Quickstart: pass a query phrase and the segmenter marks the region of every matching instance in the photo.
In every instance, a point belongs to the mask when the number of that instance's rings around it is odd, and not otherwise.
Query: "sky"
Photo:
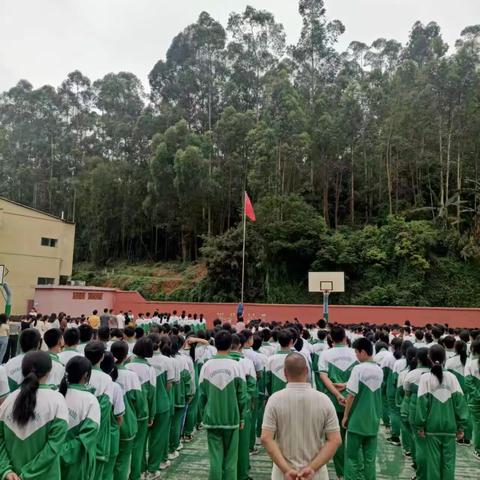
[[[110,72],[129,71],[137,75],[147,87],[148,73],[159,59],[164,57],[173,37],[187,25],[196,21],[200,12],[205,10],[225,26],[230,12],[243,11],[246,5],[271,11],[277,20],[284,25],[288,43],[296,43],[301,27],[301,19],[297,12],[298,0],[48,0],[0,0],[0,91],[10,88],[20,79],[28,79],[36,89],[46,83],[58,87],[70,71],[78,69],[93,81]],[[344,50],[352,40],[357,40],[369,44],[378,37],[393,38],[405,43],[413,23],[417,20],[427,23],[433,20],[440,24],[445,39],[452,47],[464,26],[480,22],[480,0],[360,0],[326,0],[328,19],[340,19],[347,28],[337,47]]]

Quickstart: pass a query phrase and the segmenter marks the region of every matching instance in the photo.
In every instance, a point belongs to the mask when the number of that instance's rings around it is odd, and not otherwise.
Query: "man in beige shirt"
[[[307,382],[308,372],[307,364],[304,356],[298,353],[290,353],[285,360],[285,375],[288,382],[286,388],[273,394],[267,402],[263,422],[261,440],[273,462],[272,480],[329,480],[326,465],[332,458],[341,443],[340,429],[334,405],[328,397],[322,393],[317,391]]]

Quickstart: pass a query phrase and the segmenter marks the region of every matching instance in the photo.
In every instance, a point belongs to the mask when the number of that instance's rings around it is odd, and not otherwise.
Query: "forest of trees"
[[[71,72],[59,87],[46,85],[35,90],[26,79],[0,95],[0,195],[77,222],[76,260],[104,265],[122,258],[131,261],[206,261],[208,276],[191,299],[235,300],[238,296],[242,195],[247,189],[256,207],[258,220],[248,230],[247,300],[303,301],[306,273],[309,269],[345,269],[350,290],[340,301],[381,304],[480,305],[480,246],[480,25],[465,26],[454,46],[445,44],[438,24],[415,22],[405,46],[393,39],[378,38],[370,45],[355,41],[342,53],[335,46],[346,27],[338,20],[328,20],[323,0],[299,0],[299,10],[303,25],[297,44],[287,46],[285,30],[272,13],[248,7],[243,12],[231,14],[225,27],[204,12],[174,38],[164,58],[151,67],[149,95],[138,78],[130,72],[110,73],[93,82],[78,71]]]

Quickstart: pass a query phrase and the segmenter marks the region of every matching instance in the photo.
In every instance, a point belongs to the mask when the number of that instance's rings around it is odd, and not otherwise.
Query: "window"
[[[52,247],[56,247],[58,241],[59,240],[50,238],[42,237],[41,240],[41,245],[44,246]]]
[[[88,295],[88,299],[91,300],[102,300],[103,298],[103,293],[99,292],[89,292]]]
[[[43,277],[38,277],[37,281],[37,285],[54,285],[55,283],[55,278]]]
[[[86,296],[85,292],[76,292],[74,291],[72,295],[72,299],[75,300],[84,300]]]
[[[62,285],[67,285],[69,280],[69,276],[61,275],[60,274],[59,280],[59,284]]]

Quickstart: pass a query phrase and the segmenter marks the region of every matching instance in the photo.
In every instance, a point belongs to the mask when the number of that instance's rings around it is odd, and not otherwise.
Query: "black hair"
[[[266,328],[264,328],[260,333],[262,336],[264,342],[268,342],[269,341],[271,337],[271,333],[270,329]]]
[[[353,344],[353,348],[357,351],[363,351],[367,353],[367,355],[372,356],[373,354],[373,346],[371,342],[367,339],[363,337],[360,337],[355,340]]]
[[[453,336],[449,335],[447,335],[443,340],[444,347],[450,349],[454,348],[455,344],[455,339]]]
[[[413,347],[413,343],[407,340],[405,341],[403,341],[401,348],[402,356],[405,357],[406,357],[406,353],[408,350],[408,349]]]
[[[100,367],[103,372],[107,374],[111,377],[113,381],[116,381],[118,377],[118,370],[115,363],[115,358],[112,353],[107,351],[104,355],[103,359],[100,364]]]
[[[30,351],[34,351],[39,349],[42,341],[41,334],[37,329],[33,328],[27,328],[20,333],[19,340],[20,347],[23,353],[26,353]]]
[[[442,383],[443,379],[443,366],[446,359],[446,355],[445,350],[442,346],[438,345],[434,345],[430,348],[429,355],[432,362],[431,373],[436,376],[440,384]]]
[[[427,348],[419,348],[421,349],[416,349],[417,351],[416,352],[417,368],[421,367],[430,368],[431,368],[432,364],[431,360],[429,356],[429,349]]]
[[[471,345],[471,351],[472,355],[479,355],[478,361],[479,369],[480,367],[480,338],[479,340],[475,340]]]
[[[103,342],[97,341],[93,341],[88,343],[85,347],[84,354],[87,359],[95,366],[101,361],[105,353],[106,348]]]
[[[8,319],[6,314],[4,313],[0,313],[0,324],[4,324],[6,323]]]
[[[406,363],[407,367],[410,371],[416,368],[417,368],[417,349],[412,346],[406,351]]]
[[[424,338],[424,333],[422,329],[416,329],[414,334],[417,340],[423,340]]]
[[[378,341],[375,345],[375,352],[378,353],[383,349],[388,350],[388,344],[381,341]]]
[[[255,334],[253,338],[253,341],[252,348],[254,351],[258,351],[260,348],[262,344],[262,338],[260,335],[256,334]]]
[[[79,326],[78,331],[79,329],[80,341],[81,343],[85,343],[89,342],[92,338],[93,334],[93,330],[91,326],[85,323],[84,323]]]
[[[138,340],[144,337],[145,333],[145,332],[142,327],[135,327],[134,331],[135,333],[135,338]]]
[[[402,339],[398,337],[392,338],[391,345],[393,349],[393,355],[395,359],[399,360],[402,356],[401,347],[402,349]]]
[[[63,336],[62,331],[57,328],[53,328],[48,330],[44,333],[43,339],[49,349],[55,347]]]
[[[426,343],[429,344],[432,342],[433,342],[433,338],[434,338],[430,332],[426,332],[424,336],[425,340]]]
[[[97,336],[98,334],[98,339],[104,342],[105,342],[109,341],[110,337],[110,328],[107,326],[103,326],[99,328],[98,331]]]
[[[168,357],[172,357],[171,342],[170,337],[166,335],[162,335],[161,338],[160,342],[159,349],[162,355],[164,355]]]
[[[333,326],[330,331],[330,336],[332,340],[333,343],[337,344],[343,342],[346,336],[344,328],[340,326]]]
[[[454,345],[455,353],[460,356],[460,360],[462,365],[465,366],[468,354],[467,353],[467,344],[461,340],[457,340]]]
[[[22,372],[24,379],[20,387],[20,391],[15,400],[12,413],[13,420],[21,426],[25,426],[30,420],[35,418],[36,397],[39,386],[39,379],[50,373],[52,366],[52,361],[48,353],[39,351],[32,351],[25,354],[22,363]]]
[[[113,338],[123,338],[123,334],[121,330],[117,328],[112,328],[110,331],[110,337]]]
[[[283,329],[285,330],[280,331],[278,335],[278,341],[281,347],[285,348],[289,346],[289,345],[292,340],[292,332],[288,329]]]
[[[161,341],[161,337],[159,333],[150,333],[148,336],[148,338],[150,338],[153,344],[154,351],[158,351],[160,346]]]
[[[322,341],[324,341],[327,336],[327,331],[325,330],[318,330],[317,335],[318,339]]]
[[[64,335],[64,339],[65,343],[69,348],[78,344],[80,340],[80,336],[79,331],[77,328],[69,328],[65,331]]]
[[[133,353],[137,356],[143,358],[149,358],[153,357],[153,353],[154,351],[153,347],[153,343],[151,339],[147,337],[143,337],[138,340],[134,346]]]
[[[133,327],[129,326],[128,326],[124,328],[124,332],[125,336],[131,338],[135,336],[135,329]]]
[[[233,349],[237,349],[241,347],[242,342],[239,334],[232,334],[232,338],[231,347]]]
[[[470,339],[470,335],[468,331],[469,330],[462,330],[459,335],[460,339],[466,343],[468,343]]]
[[[117,365],[118,364],[122,362],[128,357],[129,351],[127,343],[126,343],[122,341],[116,341],[111,344],[110,350],[113,355],[117,361]]]
[[[225,351],[230,349],[232,344],[232,336],[231,332],[224,330],[220,330],[215,336],[215,345],[218,351]]]
[[[66,395],[68,389],[68,385],[73,384],[77,384],[81,381],[84,376],[86,376],[87,383],[90,378],[92,367],[91,362],[86,358],[82,356],[78,355],[79,356],[72,357],[67,363],[65,367],[65,374],[60,384],[59,388],[59,392],[64,396]]]

